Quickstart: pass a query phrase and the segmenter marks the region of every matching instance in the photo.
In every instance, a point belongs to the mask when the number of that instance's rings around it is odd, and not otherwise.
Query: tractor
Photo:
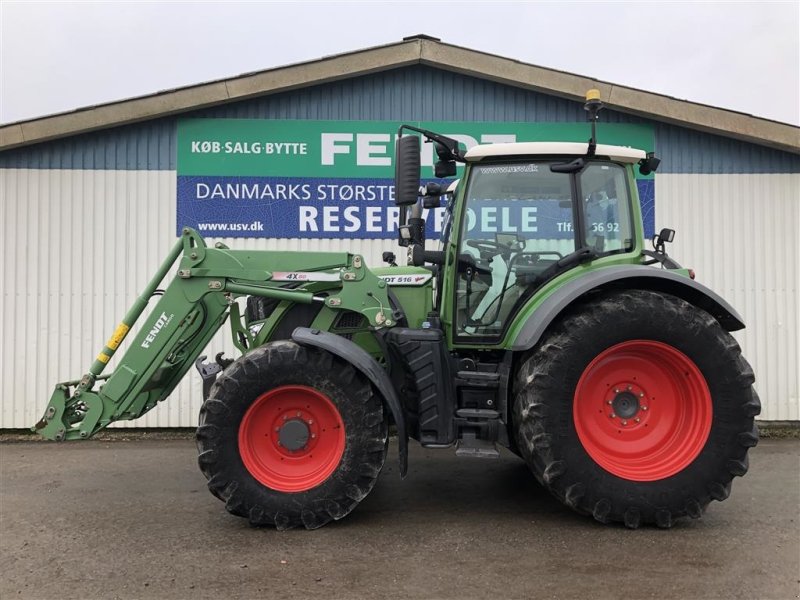
[[[318,528],[351,512],[373,488],[387,457],[390,430],[396,433],[401,478],[407,476],[409,439],[426,448],[454,448],[458,457],[497,459],[500,445],[525,461],[536,479],[562,503],[601,522],[670,527],[678,518],[701,516],[710,501],[727,499],[733,478],[748,471],[748,450],[759,441],[753,418],[761,412],[752,371],[730,333],[745,327],[737,311],[666,254],[675,232],[666,228],[646,241],[634,170],[647,175],[658,167],[659,159],[643,150],[597,143],[596,123],[603,104],[593,89],[584,104],[591,124],[589,142],[516,142],[465,148],[453,138],[408,125],[400,127],[395,149],[395,203],[399,208],[398,238],[408,263],[397,267],[394,252],[384,252],[385,267],[368,268],[362,256],[353,253],[234,250],[219,242],[210,248],[196,231],[187,228],[81,379],[57,384],[43,417],[32,429],[54,441],[87,439],[113,422],[136,419],[165,400],[193,365],[203,378],[203,400],[196,436],[200,469],[227,510],[257,526]],[[227,319],[238,358],[207,361],[202,351]],[[157,299],[111,374],[102,373],[152,299]],[[438,249],[426,239],[426,219],[437,206],[444,212]],[[436,180],[421,182],[420,147],[433,143]],[[165,290],[158,285],[174,272]]]

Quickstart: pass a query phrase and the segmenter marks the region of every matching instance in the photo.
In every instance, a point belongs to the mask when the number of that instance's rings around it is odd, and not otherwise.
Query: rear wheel
[[[258,348],[239,359],[219,377],[201,411],[197,439],[200,465],[212,493],[224,501],[229,512],[247,518],[254,525],[272,525],[284,529],[302,525],[311,530],[349,513],[372,489],[385,460],[387,441],[387,427],[381,400],[374,393],[368,381],[350,365],[324,350],[303,347],[288,341],[278,341]]]
[[[735,340],[708,314],[676,297],[642,290],[631,290],[596,298],[574,310],[551,329],[535,351],[521,363],[517,373],[514,413],[518,446],[537,478],[565,504],[602,522],[619,521],[632,528],[648,522],[667,528],[680,516],[698,517],[712,499],[723,500],[728,497],[732,478],[748,471],[747,452],[759,439],[752,418],[760,412],[760,404],[752,385],[754,377]]]

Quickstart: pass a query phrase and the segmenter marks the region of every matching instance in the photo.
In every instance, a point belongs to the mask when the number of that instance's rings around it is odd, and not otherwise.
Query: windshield
[[[456,298],[457,334],[463,336],[496,336],[501,334],[519,299],[559,272],[559,260],[581,248],[589,247],[598,254],[628,249],[631,245],[631,219],[628,206],[625,168],[612,163],[592,162],[576,176],[566,173],[552,173],[549,161],[476,165],[472,168],[465,199],[465,212],[459,238],[460,265]],[[585,230],[578,236],[574,220],[573,189],[580,189],[580,208]]]

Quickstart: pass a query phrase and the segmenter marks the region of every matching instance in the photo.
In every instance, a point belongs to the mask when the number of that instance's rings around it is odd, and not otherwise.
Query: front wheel
[[[224,501],[228,512],[247,518],[254,525],[273,525],[280,529],[302,526],[313,529],[346,515],[371,491],[385,460],[387,445],[387,424],[381,400],[361,373],[352,366],[324,350],[304,347],[290,341],[276,341],[255,349],[234,362],[218,379],[201,409],[197,438],[200,468],[208,480],[209,491]]]
[[[699,517],[710,501],[728,498],[732,477],[744,475],[748,468],[747,451],[759,440],[752,418],[760,412],[760,403],[752,385],[754,377],[735,340],[707,313],[676,297],[643,290],[631,290],[594,298],[566,315],[518,367],[514,410],[517,444],[538,480],[567,505],[602,522],[619,521],[632,528],[649,523],[668,528],[679,516]]]

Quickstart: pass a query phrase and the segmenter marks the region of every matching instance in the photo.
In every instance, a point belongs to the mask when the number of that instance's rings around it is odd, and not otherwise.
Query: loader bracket
[[[224,353],[220,352],[215,356],[215,362],[211,363],[204,363],[208,356],[204,355],[200,356],[195,362],[194,365],[203,380],[203,401],[207,400],[210,394],[211,388],[216,380],[218,374],[233,361],[230,359],[223,359]]]

